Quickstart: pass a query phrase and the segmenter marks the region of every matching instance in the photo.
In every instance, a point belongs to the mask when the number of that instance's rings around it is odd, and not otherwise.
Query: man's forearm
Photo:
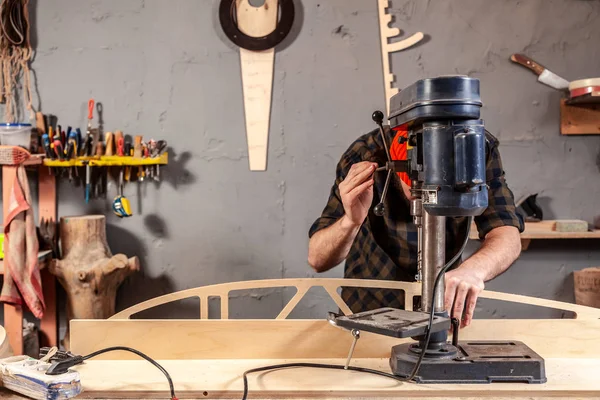
[[[520,234],[517,228],[510,226],[502,226],[494,229],[487,234],[480,248],[458,268],[460,269],[468,269],[484,281],[489,281],[502,273],[510,267],[515,260],[519,257],[521,250]]]
[[[332,225],[315,233],[309,241],[308,262],[317,272],[324,272],[334,267],[339,264],[346,258],[360,228],[360,225],[353,224],[345,215]]]

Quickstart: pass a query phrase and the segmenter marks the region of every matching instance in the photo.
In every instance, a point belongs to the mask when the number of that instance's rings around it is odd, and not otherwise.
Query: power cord
[[[114,351],[127,351],[135,354],[149,362],[161,371],[165,376],[168,382],[170,389],[171,400],[177,400],[172,379],[169,373],[157,362],[150,357],[143,353],[135,349],[129,347],[121,346],[116,346],[114,347],[110,347],[96,351],[85,356],[83,356],[83,360],[87,360],[94,357],[107,352]]]
[[[42,348],[40,352],[42,358],[52,363],[51,368],[50,366],[45,374],[52,375],[58,375],[67,372],[70,367],[80,364],[84,361],[105,353],[113,351],[126,351],[135,354],[149,362],[161,371],[165,376],[169,384],[171,400],[178,400],[175,394],[174,385],[170,375],[160,364],[150,357],[143,353],[133,348],[122,346],[115,346],[102,349],[91,353],[85,356],[81,356],[75,355],[69,352],[57,351],[52,348]]]
[[[350,370],[360,372],[374,374],[396,380],[396,381],[405,382],[411,381],[415,377],[419,370],[425,354],[424,350],[422,350],[411,374],[407,377],[402,377],[381,371],[367,368],[349,366],[313,363],[289,363],[259,367],[245,371],[242,376],[244,388],[242,400],[246,400],[248,393],[248,383],[247,374],[285,368],[302,367],[328,369]],[[451,260],[446,263],[439,273],[434,283],[431,304],[435,304],[437,289],[442,278],[448,269],[455,263],[465,250],[469,238],[470,228],[472,223],[473,217],[468,217],[467,226],[464,242],[459,250]],[[433,311],[429,316],[427,331],[424,343],[424,349],[428,347],[431,336],[431,329],[434,317]]]

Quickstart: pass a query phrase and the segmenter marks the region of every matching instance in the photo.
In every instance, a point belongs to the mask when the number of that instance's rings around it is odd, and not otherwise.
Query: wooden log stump
[[[67,314],[68,322],[72,319],[105,319],[115,314],[115,307],[117,290],[123,281],[132,273],[140,269],[139,260],[137,256],[129,258],[123,254],[112,255],[106,240],[106,224],[104,215],[92,215],[88,216],[61,217],[60,232],[62,259],[58,260],[53,260],[49,268],[51,273],[55,275],[67,293]],[[67,332],[62,345],[69,350],[69,329],[67,325]]]

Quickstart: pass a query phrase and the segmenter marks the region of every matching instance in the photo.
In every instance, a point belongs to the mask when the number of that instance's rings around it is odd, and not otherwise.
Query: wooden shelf
[[[51,253],[52,253],[49,249],[38,253],[39,266],[40,270],[46,268],[49,263],[51,259]],[[4,274],[4,259],[0,260],[0,275]]]
[[[522,249],[525,250],[528,248],[529,244],[532,239],[600,239],[600,230],[597,230],[585,232],[558,232],[554,230],[556,222],[555,220],[546,220],[548,221],[534,222],[525,222],[525,232],[521,233]],[[470,233],[470,239],[475,240],[479,239],[478,232],[475,224],[473,224]]]
[[[561,123],[561,135],[575,135],[600,134],[600,104],[596,103],[584,104],[567,104],[567,99],[561,99],[560,109]]]
[[[143,158],[120,156],[106,156],[84,157],[80,157],[67,161],[44,159],[43,164],[49,167],[82,167],[88,164],[92,167],[113,166],[132,166],[155,165],[164,165],[168,164],[168,153],[164,153],[160,156],[155,158]]]

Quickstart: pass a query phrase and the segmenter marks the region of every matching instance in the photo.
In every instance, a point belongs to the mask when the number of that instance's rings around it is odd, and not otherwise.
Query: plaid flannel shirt
[[[373,206],[379,203],[385,180],[385,173],[375,173],[374,193],[372,206],[354,241],[346,258],[344,273],[344,278],[409,281],[414,281],[417,273],[417,229],[410,214],[410,203],[403,193],[399,177],[393,174],[385,201],[386,213],[381,218],[373,214]],[[474,218],[481,240],[493,229],[502,226],[516,226],[521,233],[524,228],[523,220],[516,212],[513,194],[506,183],[498,147],[498,140],[486,130],[486,179],[488,187],[488,207],[482,214]],[[314,222],[309,231],[309,238],[320,230],[333,224],[345,214],[338,187],[349,171],[351,165],[363,161],[369,161],[384,165],[386,161],[386,154],[377,129],[355,140],[342,156],[337,166],[335,183],[331,189],[329,199],[320,217]],[[404,308],[404,295],[396,291],[381,289],[342,288],[342,297],[354,313],[385,307]],[[467,226],[467,217],[447,218],[446,234],[446,256],[448,260],[455,255],[464,240]]]

